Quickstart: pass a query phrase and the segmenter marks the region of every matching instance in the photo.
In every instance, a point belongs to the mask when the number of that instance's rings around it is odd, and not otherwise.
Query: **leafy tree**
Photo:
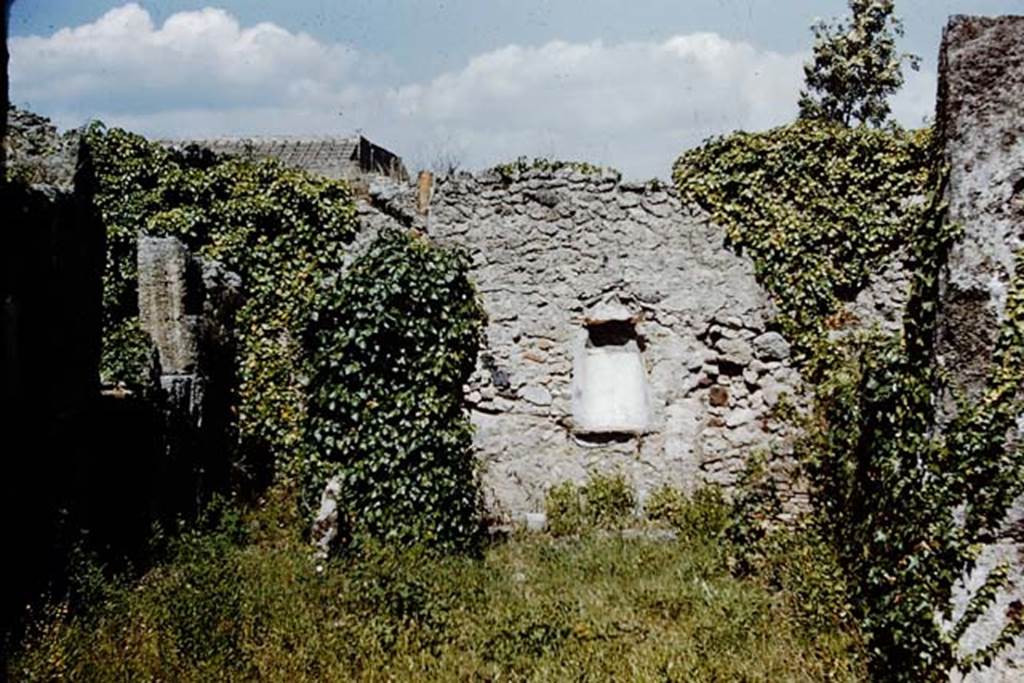
[[[799,103],[800,118],[832,121],[843,125],[866,124],[879,127],[887,121],[891,112],[887,97],[901,88],[904,82],[902,66],[905,61],[915,70],[919,69],[920,57],[896,51],[896,39],[903,36],[903,22],[894,15],[894,0],[848,0],[852,15],[847,23],[830,24],[821,20],[812,27],[815,37],[813,60],[804,65],[806,89],[802,91]]]

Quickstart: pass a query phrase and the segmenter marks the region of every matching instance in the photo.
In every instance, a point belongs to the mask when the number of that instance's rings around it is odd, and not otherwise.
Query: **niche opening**
[[[573,393],[574,424],[577,435],[595,443],[617,442],[647,432],[650,420],[650,405],[648,388],[642,355],[643,343],[637,332],[634,318],[627,313],[611,318],[589,318],[577,344],[574,362]]]

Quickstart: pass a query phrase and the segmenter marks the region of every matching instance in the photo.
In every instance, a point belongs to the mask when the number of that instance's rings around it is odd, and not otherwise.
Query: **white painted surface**
[[[637,342],[631,341],[622,346],[586,347],[580,349],[574,381],[574,419],[577,433],[644,433],[650,426],[650,405],[645,371]]]

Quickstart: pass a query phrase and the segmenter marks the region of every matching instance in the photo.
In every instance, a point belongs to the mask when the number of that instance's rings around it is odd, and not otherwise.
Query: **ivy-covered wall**
[[[97,201],[107,232],[107,262],[104,279],[104,381],[132,386],[143,382],[146,341],[137,324],[136,235],[177,236],[193,251],[221,262],[243,279],[246,300],[238,315],[238,426],[241,438],[237,468],[263,468],[269,458],[286,477],[302,462],[305,401],[303,396],[307,357],[299,340],[314,312],[316,292],[324,279],[335,278],[345,264],[346,247],[357,231],[354,206],[348,185],[285,168],[274,162],[221,159],[200,150],[173,152],[124,131],[94,127],[85,138],[95,153],[100,185]]]
[[[937,123],[945,162],[949,170],[948,200],[950,221],[962,227],[962,235],[951,247],[946,266],[940,273],[935,352],[938,364],[948,373],[952,383],[942,397],[941,419],[965,418],[955,400],[962,391],[973,405],[982,404],[995,429],[1011,426],[1019,450],[1024,448],[1024,214],[1020,211],[1024,205],[1024,107],[1020,95],[1024,85],[1024,21],[1019,17],[988,18],[960,17],[952,18],[943,36]],[[964,635],[962,642],[965,652],[985,651],[1007,623],[1007,610],[1024,599],[1024,567],[1020,534],[1014,531],[1024,519],[1024,499],[1016,500],[1009,514],[1009,519],[983,551],[965,587],[955,593],[956,616],[968,610],[971,593],[1005,562],[1009,584]],[[1011,678],[1024,676],[1024,638],[998,658],[989,672]],[[1024,477],[1020,462],[1022,454],[993,449],[989,456],[1011,476]]]

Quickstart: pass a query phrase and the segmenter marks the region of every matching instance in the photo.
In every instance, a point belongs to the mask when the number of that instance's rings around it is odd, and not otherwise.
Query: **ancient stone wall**
[[[690,490],[707,481],[731,487],[752,452],[773,452],[784,471],[791,435],[773,412],[782,396],[801,406],[806,394],[786,340],[775,330],[773,305],[755,278],[752,262],[727,246],[725,232],[696,207],[681,204],[674,191],[660,182],[626,183],[615,173],[566,169],[450,176],[436,184],[425,228],[437,240],[470,249],[476,279],[489,319],[486,345],[468,393],[491,511],[509,519],[542,509],[545,490],[563,480],[583,481],[590,472],[622,472],[642,497],[664,483]],[[910,284],[901,257],[897,254],[849,306],[862,323],[892,329],[899,325]],[[780,473],[783,492],[795,506],[802,502],[801,486]]]
[[[441,242],[465,246],[472,253],[475,279],[489,317],[486,345],[468,394],[491,510],[510,518],[542,509],[545,489],[564,480],[583,481],[591,471],[622,472],[642,496],[663,483],[691,489],[704,481],[732,484],[752,450],[776,447],[784,452],[786,433],[771,411],[784,394],[800,395],[800,376],[791,364],[789,344],[772,328],[773,308],[755,279],[751,262],[726,248],[724,232],[698,210],[682,205],[672,191],[657,183],[623,184],[616,173],[585,174],[568,168],[554,172],[539,170],[504,177],[496,173],[446,178],[435,189],[428,222],[429,233]],[[599,425],[609,411],[632,414],[631,423]]]
[[[164,416],[165,449],[170,491],[180,491],[199,499],[199,492],[212,491],[223,487],[228,477],[228,466],[238,438],[231,413],[236,387],[236,339],[234,329],[235,314],[243,302],[241,278],[216,261],[195,256],[177,238],[140,236],[137,250],[139,319],[142,328],[152,340],[158,356],[159,404]]]
[[[937,122],[949,169],[949,219],[963,226],[964,236],[952,249],[941,285],[938,346],[939,362],[952,370],[961,388],[975,395],[983,385],[1002,320],[1009,283],[1024,246],[1024,98],[1024,17],[993,18],[954,16],[945,30],[940,57],[940,85]]]
[[[953,16],[944,33],[940,56],[940,83],[937,116],[938,129],[949,168],[949,218],[963,227],[963,238],[952,248],[941,280],[936,360],[949,372],[958,390],[975,397],[983,390],[1004,315],[1007,294],[1014,270],[1024,255],[1024,97],[1024,17],[992,18]],[[1008,518],[1002,539],[983,549],[976,570],[955,597],[955,618],[965,611],[971,590],[976,590],[990,571],[1004,561],[1011,566],[1011,589],[1000,593],[993,607],[966,634],[960,645],[969,653],[992,642],[1004,624],[1007,608],[1024,598],[1024,533],[1024,501],[1018,501]],[[966,677],[972,681],[1009,681],[1024,678],[1024,644],[1020,641],[990,667]],[[943,416],[948,419],[955,411],[952,394],[943,400]],[[1019,421],[1024,434],[1024,414]]]

